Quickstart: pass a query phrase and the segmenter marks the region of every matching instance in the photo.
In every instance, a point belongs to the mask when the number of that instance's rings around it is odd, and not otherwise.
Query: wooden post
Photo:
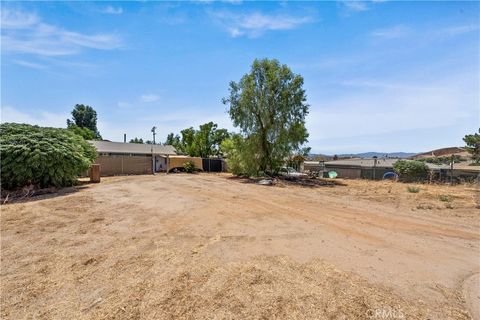
[[[453,177],[454,161],[454,156],[456,155],[452,154],[451,158],[450,167],[450,185],[453,185]]]
[[[90,173],[90,182],[95,183],[100,183],[100,164],[94,164],[91,166]]]
[[[167,161],[166,170],[166,174],[170,173],[169,172],[169,167],[170,163],[169,154],[167,154]]]

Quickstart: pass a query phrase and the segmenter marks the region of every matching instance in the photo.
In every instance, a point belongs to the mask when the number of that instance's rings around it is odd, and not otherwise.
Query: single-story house
[[[193,163],[197,170],[211,172],[218,172],[225,171],[225,163],[223,159],[215,158],[211,158],[203,159],[199,157],[193,157],[182,155],[178,155],[174,147],[170,145],[157,145],[115,142],[107,141],[89,141],[97,150],[98,156],[95,163],[100,165],[101,176],[123,175],[136,174],[149,174],[155,172],[162,172],[171,171],[177,169],[183,169],[184,163],[189,162]]]
[[[170,156],[176,156],[176,151],[174,147],[170,145],[156,145],[144,144],[126,143],[106,141],[88,141],[97,149],[98,157],[94,163],[100,164],[102,176],[129,174],[146,174],[156,172],[166,171],[168,167],[168,160]]]

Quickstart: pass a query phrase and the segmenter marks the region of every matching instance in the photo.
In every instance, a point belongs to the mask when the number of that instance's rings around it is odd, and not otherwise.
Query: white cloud
[[[100,12],[107,14],[119,15],[123,13],[123,9],[122,7],[118,7],[108,6]]]
[[[357,0],[348,0],[344,1],[340,1],[346,8],[352,11],[365,11],[369,10],[369,8],[366,3],[365,1]]]
[[[1,9],[1,29],[22,29],[30,27],[38,23],[39,19],[37,15],[32,13],[26,13],[19,11],[13,11],[6,9]]]
[[[475,89],[479,81],[473,79],[471,74],[451,74],[446,78],[430,81],[423,79],[427,86],[421,82],[394,83],[377,79],[373,80],[361,80],[344,81],[344,84],[355,86],[355,88],[347,89],[342,96],[330,98],[321,102],[311,101],[311,111],[307,118],[307,127],[310,134],[310,145],[315,150],[325,150],[326,146],[340,150],[341,145],[351,144],[353,140],[359,143],[356,150],[373,151],[367,144],[376,141],[392,151],[405,150],[423,150],[419,145],[428,145],[436,142],[439,146],[443,143],[450,144],[435,136],[429,137],[422,136],[423,141],[412,141],[411,137],[402,139],[402,135],[420,130],[434,132],[439,135],[447,128],[467,128],[479,115],[478,106],[480,102],[480,97]],[[389,147],[388,142],[391,137],[396,137],[397,141]],[[354,150],[353,146],[350,151]]]
[[[23,112],[11,106],[1,106],[1,118],[0,122],[4,123],[7,122],[23,123],[42,126],[49,127],[66,127],[66,119],[68,119],[70,115],[65,113],[66,114],[61,114],[44,111],[42,110],[30,113]]]
[[[442,33],[449,36],[454,36],[479,30],[479,26],[477,25],[460,25],[462,26],[449,27],[442,30],[441,29],[441,33]]]
[[[210,12],[210,16],[220,23],[232,37],[236,37],[245,36],[253,38],[259,37],[268,31],[289,30],[297,28],[302,25],[311,22],[312,18],[308,16],[298,17],[283,14],[267,15],[259,12],[247,13],[235,13],[228,11],[218,11],[216,12]]]
[[[411,30],[410,28],[402,25],[399,25],[388,28],[375,30],[371,34],[371,35],[378,38],[389,39],[401,38],[409,34]]]
[[[121,42],[117,35],[101,33],[93,34],[89,35],[67,30],[42,22],[36,15],[17,11],[12,11],[5,8],[2,12],[2,50],[9,52],[21,53],[42,56],[61,56],[77,54],[83,49],[88,49],[109,50],[116,49],[121,47]]]
[[[158,95],[154,94],[144,94],[140,96],[140,101],[143,102],[154,102],[159,100],[161,98]]]
[[[48,67],[42,64],[35,63],[23,60],[13,60],[14,63],[25,67],[40,70],[42,70],[47,68]]]

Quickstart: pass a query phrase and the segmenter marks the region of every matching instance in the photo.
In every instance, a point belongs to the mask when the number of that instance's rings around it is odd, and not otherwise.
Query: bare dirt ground
[[[71,194],[38,198],[29,202],[8,204],[1,207],[1,319],[8,319],[251,319],[470,319],[479,302],[478,279],[480,260],[480,210],[476,208],[474,186],[421,186],[418,193],[408,193],[405,184],[389,182],[345,181],[346,186],[310,188],[286,185],[262,186],[224,175],[202,174],[159,175],[104,178],[100,184],[88,186]]]

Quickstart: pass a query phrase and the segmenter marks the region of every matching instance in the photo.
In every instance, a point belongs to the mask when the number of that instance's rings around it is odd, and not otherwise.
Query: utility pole
[[[151,131],[153,135],[153,144],[155,144],[155,139],[156,131],[157,127],[155,125],[151,130]]]
[[[153,145],[155,144],[156,126],[153,126],[151,130],[151,131],[153,135],[153,144],[151,144],[152,163],[152,174],[155,174],[155,165],[156,165],[155,161],[155,157],[153,153]]]
[[[377,160],[377,156],[373,156],[374,163],[373,166],[373,180],[377,179],[376,178],[376,172]]]

